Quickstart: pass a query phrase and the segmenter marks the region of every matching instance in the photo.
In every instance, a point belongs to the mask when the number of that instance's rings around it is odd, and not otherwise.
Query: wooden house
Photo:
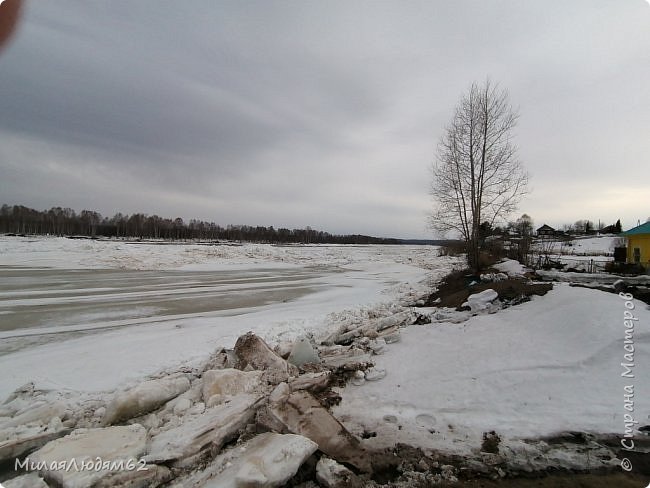
[[[650,221],[622,233],[621,236],[625,237],[627,241],[627,262],[640,265],[647,269],[650,269]]]
[[[541,237],[545,237],[554,236],[556,235],[556,230],[546,224],[545,224],[536,230],[537,234],[537,235]]]

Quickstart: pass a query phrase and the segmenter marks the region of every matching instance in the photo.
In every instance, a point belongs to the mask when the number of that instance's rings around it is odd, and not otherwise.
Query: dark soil
[[[610,285],[595,285],[576,283],[571,283],[570,286],[575,287],[579,287],[595,289],[606,292],[618,294],[619,292],[630,293],[634,299],[638,300],[650,305],[650,287],[631,285],[623,285],[619,287],[615,287]]]
[[[469,488],[645,488],[648,484],[650,477],[626,473],[608,474],[549,474],[539,478],[531,479],[519,478],[496,480],[477,479],[451,484],[436,485],[442,488],[454,488],[458,487]]]
[[[646,287],[636,286],[630,286],[627,291],[633,295],[634,299],[639,300],[649,305],[650,305],[650,288]]]
[[[487,432],[483,433],[483,440],[481,448],[481,451],[491,453],[499,453],[499,445],[501,441],[500,436],[494,431],[490,431],[492,432]]]
[[[510,278],[505,280],[492,282],[481,282],[480,278],[468,270],[454,271],[445,277],[435,293],[431,294],[425,301],[425,306],[449,307],[459,309],[471,294],[478,293],[487,289],[492,289],[497,292],[501,301],[511,304],[519,303],[527,300],[533,295],[543,295],[553,288],[551,283],[533,283],[525,278]]]
[[[644,470],[626,473],[617,468],[607,471],[580,473],[550,469],[546,471],[540,471],[515,475],[511,474],[502,479],[497,473],[496,467],[477,472],[468,467],[466,460],[462,457],[437,453],[425,454],[421,449],[398,443],[395,447],[372,453],[372,463],[373,469],[372,480],[387,487],[400,486],[411,486],[415,488],[424,488],[430,485],[407,480],[409,471],[439,473],[443,465],[450,465],[456,468],[459,481],[455,483],[439,483],[435,487],[454,488],[460,487],[467,488],[520,487],[524,488],[543,487],[572,488],[645,488],[650,480],[650,474],[642,474]]]

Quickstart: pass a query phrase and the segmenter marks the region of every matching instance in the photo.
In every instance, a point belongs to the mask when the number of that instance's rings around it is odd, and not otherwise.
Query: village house
[[[647,269],[650,269],[650,221],[622,233],[621,236],[625,237],[627,241],[627,262],[640,265]]]
[[[541,237],[548,236],[555,236],[556,232],[556,230],[545,223],[544,225],[537,229],[537,235]]]

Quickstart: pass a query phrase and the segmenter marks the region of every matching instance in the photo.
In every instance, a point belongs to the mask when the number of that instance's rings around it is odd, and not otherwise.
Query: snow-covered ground
[[[607,263],[613,261],[614,247],[625,246],[625,239],[615,235],[601,235],[590,237],[579,237],[569,240],[537,239],[533,245],[533,249],[544,256],[548,256],[552,261],[563,263],[566,269],[570,268],[587,272],[604,272]]]
[[[558,284],[546,295],[493,314],[475,316],[463,324],[441,323],[410,327],[402,331],[400,344],[377,358],[376,367],[387,370],[385,379],[346,388],[342,404],[334,411],[355,432],[377,432],[373,441],[392,445],[396,442],[462,452],[480,446],[483,432],[495,431],[505,440],[540,437],[568,431],[575,431],[622,435],[624,431],[624,415],[632,413],[641,427],[650,423],[650,306],[633,300],[634,310],[625,307],[625,301],[616,294]],[[630,345],[625,345],[624,314],[627,310],[636,317]],[[633,385],[635,394],[633,413],[624,408],[624,386]],[[621,362],[634,362],[633,378],[624,378]],[[627,361],[623,356],[633,349],[633,361]]]
[[[625,246],[625,238],[614,235],[602,235],[590,237],[578,237],[571,239],[559,240],[544,238],[534,240],[533,248],[546,254],[574,256],[598,257],[604,259],[613,257],[615,247]]]
[[[613,256],[614,248],[621,245],[624,245],[625,239],[615,235],[601,235],[590,237],[578,237],[568,240],[539,239],[535,241],[534,247],[539,250],[547,250],[552,249],[552,253],[581,256]]]
[[[288,245],[282,246],[259,244],[226,245],[157,242],[147,241],[143,242],[36,237],[32,238],[8,237],[0,236],[0,265],[11,266],[44,267],[67,269],[191,270],[210,270],[233,269],[239,267],[249,268],[262,264],[266,268],[270,266],[303,266],[316,265],[339,266],[352,265],[359,261],[381,263],[395,263],[427,268],[439,268],[439,260],[431,260],[432,256],[437,256],[437,249],[427,246]]]
[[[612,255],[615,247],[621,245],[621,242],[625,243],[625,239],[614,235],[604,235],[600,236],[577,238],[571,241],[569,253],[579,255]]]
[[[483,433],[494,430],[511,449],[517,450],[522,438],[545,436],[568,430],[623,435],[625,414],[633,414],[637,428],[650,423],[650,310],[643,302],[624,300],[615,294],[557,284],[549,294],[498,312],[454,320],[454,311],[448,311],[450,319],[423,326],[414,325],[401,330],[401,341],[387,345],[383,355],[372,356],[376,363],[374,379],[357,386],[351,384],[342,391],[343,401],[333,412],[355,433],[376,432],[376,437],[365,440],[375,446],[398,442],[463,453],[480,446]],[[287,302],[279,301],[229,312],[220,311],[102,329],[0,355],[0,398],[27,381],[35,381],[38,387],[106,392],[162,370],[170,371],[204,360],[220,346],[231,347],[239,335],[251,329],[272,343],[293,339],[306,331],[323,338],[329,332],[399,311],[406,296],[411,302],[461,262],[460,258],[438,257],[436,248],[400,246],[279,246],[255,245],[231,246],[132,244],[117,242],[0,238],[0,267],[53,267],[63,272],[70,269],[128,269],[153,271],[172,270],[222,273],[237,270],[244,273],[262,269],[283,280],[292,273],[307,273],[303,285],[311,290]],[[19,299],[8,292],[0,296],[0,325],[11,310]],[[625,408],[624,386],[634,387],[633,412]],[[523,267],[507,261],[500,271],[521,275]],[[625,311],[634,315],[634,329],[626,340]],[[633,378],[622,377],[622,362],[633,362]],[[3,339],[18,332],[2,331]]]
[[[427,280],[435,281],[448,272],[458,258],[437,258],[437,249],[427,246],[272,246],[268,245],[214,246],[186,244],[130,243],[115,241],[74,240],[62,238],[34,238],[0,237],[0,273],[30,273],[49,266],[61,274],[60,290],[31,282],[28,290],[24,276],[16,278],[16,289],[3,288],[0,298],[0,337],[11,351],[16,341],[31,340],[33,345],[0,355],[0,399],[30,380],[41,388],[96,391],[107,390],[165,369],[172,369],[204,360],[219,347],[232,347],[238,336],[251,330],[274,342],[293,339],[301,333],[327,334],[331,327],[358,320],[371,309],[386,312],[400,296],[418,289],[424,290]],[[192,271],[204,277],[208,270],[217,278],[237,272],[256,279],[255,287],[269,293],[278,292],[276,299],[254,302],[251,306],[223,307],[217,301],[251,299],[251,284],[239,289],[230,281],[225,284],[212,284],[214,308],[195,313],[166,314],[147,304],[165,294],[171,301],[188,292],[185,283],[171,284],[155,293],[153,286],[118,290],[96,284],[89,290],[79,286],[81,273],[70,270],[95,270],[100,281],[105,269],[136,270],[151,273],[183,270],[183,280],[192,282]],[[114,300],[124,310],[84,309],[65,323],[60,319],[67,306],[70,316],[74,315],[75,298],[92,303]],[[297,297],[282,288],[290,278],[300,274],[306,275],[297,281],[302,288]],[[23,322],[18,329],[13,316],[26,311]],[[194,292],[207,294],[204,282]],[[129,298],[129,310],[121,301]],[[57,309],[55,316],[46,305]]]

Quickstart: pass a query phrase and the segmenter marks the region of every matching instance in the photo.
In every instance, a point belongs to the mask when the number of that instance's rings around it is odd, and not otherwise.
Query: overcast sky
[[[56,206],[98,210],[104,215],[136,212],[230,223],[296,228],[308,226],[333,232],[400,237],[432,237],[425,221],[431,202],[428,190],[437,143],[463,91],[489,77],[507,89],[521,116],[515,137],[521,159],[531,176],[531,192],[513,218],[526,211],[537,224],[559,225],[586,218],[611,224],[620,217],[626,229],[650,217],[650,5],[646,0],[442,1],[289,1],[31,0],[24,4],[20,23],[10,44],[0,52],[0,202],[44,209]]]

